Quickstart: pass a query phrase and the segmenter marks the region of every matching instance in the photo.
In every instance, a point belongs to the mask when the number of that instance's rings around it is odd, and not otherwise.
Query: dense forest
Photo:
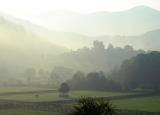
[[[126,89],[130,90],[131,89],[141,88],[142,89],[153,89],[158,91],[160,88],[160,68],[160,52],[155,51],[150,53],[144,54],[140,54],[135,57],[132,58],[123,62],[123,64],[121,66],[120,70],[116,71],[112,73],[111,77],[113,76],[115,80],[117,80],[121,82],[122,86]]]
[[[72,79],[68,81],[72,89],[81,90],[85,89],[88,90],[106,90],[108,91],[113,90],[111,91],[115,90],[124,91],[122,90],[132,91],[137,89],[146,90],[150,90],[159,91],[160,89],[160,68],[160,53],[155,51],[153,52],[143,54],[139,54],[136,56],[124,61],[123,62],[121,66],[118,70],[114,70],[105,76],[103,72],[93,72],[89,73],[86,75],[82,72],[78,72],[75,74],[74,75]]]

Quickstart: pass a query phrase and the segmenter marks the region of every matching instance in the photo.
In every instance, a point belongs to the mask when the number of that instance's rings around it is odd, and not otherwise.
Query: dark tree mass
[[[103,91],[107,90],[109,91],[114,90],[114,91],[122,89],[121,88],[121,86],[117,83],[107,78],[106,77],[103,72],[93,72],[89,73],[86,75],[82,72],[79,72],[75,73],[72,79],[68,81],[68,82],[70,86],[73,90],[97,90],[101,91],[99,90]]]
[[[157,91],[160,90],[160,52],[157,52],[155,51],[150,53],[144,54],[140,54],[135,57],[132,58],[123,62],[119,71],[117,71],[111,75],[117,82],[117,80],[121,82],[122,86],[126,89],[134,89],[138,88],[147,89],[152,89]]]
[[[159,91],[160,89],[160,53],[155,51],[148,53],[140,54],[130,59],[124,61],[119,69],[116,69],[111,72],[107,73],[109,74],[105,74],[102,72],[91,72],[86,75],[86,74],[82,72],[78,72],[74,74],[72,79],[67,81],[73,90],[110,90],[114,91],[121,90],[133,90],[137,89],[148,90],[152,90]]]

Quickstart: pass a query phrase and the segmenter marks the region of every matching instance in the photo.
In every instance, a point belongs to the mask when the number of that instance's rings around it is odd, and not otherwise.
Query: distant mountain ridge
[[[91,46],[91,45],[94,40],[98,40],[103,41],[105,45],[109,44],[110,43],[115,44],[113,45],[118,46],[122,47],[128,44],[131,45],[137,49],[156,50],[160,50],[159,42],[160,30],[160,29],[155,29],[142,34],[132,36],[118,35],[113,36],[107,35],[93,36],[89,36],[81,34],[79,34],[71,32],[62,32],[58,31],[50,30],[42,26],[39,26],[32,23],[28,21],[14,18],[15,17],[6,17],[5,15],[6,20],[9,20],[10,23],[15,24],[17,25],[15,26],[23,27],[24,31],[29,31],[36,35],[37,36],[42,40],[50,42],[49,44],[56,44],[60,46],[66,47],[70,49],[80,48],[86,46]],[[132,11],[138,9],[136,8],[134,9],[132,9]],[[144,8],[141,9],[147,9],[148,7]],[[140,10],[139,8],[138,12]],[[3,24],[3,23],[4,22],[0,23]],[[158,22],[157,24],[159,24]]]
[[[160,16],[160,11],[154,9],[146,6],[138,6],[131,9],[123,11],[117,12],[100,12],[87,14],[83,14],[72,12],[65,12],[61,11],[57,12],[48,12],[40,15],[36,17],[34,17],[37,22],[34,22],[46,27],[55,30],[60,31],[77,33],[81,34],[94,36],[95,34],[96,36],[103,35],[113,35],[113,36],[117,35],[132,36],[141,34],[152,30],[159,29],[160,27],[160,22],[159,24]]]

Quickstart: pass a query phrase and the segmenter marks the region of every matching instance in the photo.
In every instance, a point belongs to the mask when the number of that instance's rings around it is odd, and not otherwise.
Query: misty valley
[[[81,13],[66,11],[57,11],[44,13],[36,15],[30,15],[30,18],[21,18],[5,13],[0,13],[0,115],[84,115],[160,115],[160,38],[160,11],[156,9],[146,6],[137,6],[128,10],[113,12],[104,11],[85,14]]]

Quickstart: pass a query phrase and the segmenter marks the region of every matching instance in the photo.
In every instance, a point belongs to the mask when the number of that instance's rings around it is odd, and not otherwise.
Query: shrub
[[[78,105],[74,106],[74,110],[72,111],[70,115],[115,115],[115,110],[112,104],[109,100],[105,101],[103,98],[99,98],[98,100],[98,98],[86,97],[81,97],[78,102]]]

